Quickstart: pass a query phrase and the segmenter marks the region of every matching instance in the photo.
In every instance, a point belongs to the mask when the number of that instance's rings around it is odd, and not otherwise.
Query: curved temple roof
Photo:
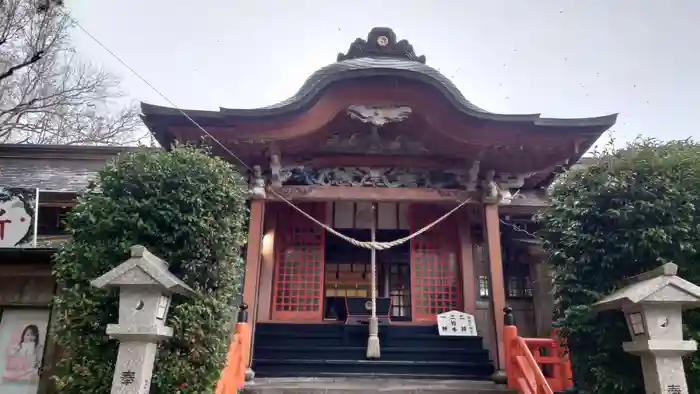
[[[608,128],[615,124],[618,114],[589,118],[567,119],[543,118],[538,114],[510,115],[496,114],[485,110],[469,102],[454,84],[439,71],[425,64],[425,56],[417,56],[412,47],[406,40],[397,41],[395,33],[391,29],[378,27],[371,30],[366,40],[358,38],[351,46],[346,54],[339,54],[336,62],[319,69],[308,78],[296,94],[288,99],[267,107],[252,109],[236,109],[222,108],[218,111],[185,111],[188,116],[202,119],[268,117],[273,117],[301,111],[313,104],[321,93],[331,85],[342,81],[382,76],[403,78],[431,85],[442,93],[458,111],[479,119],[506,122],[520,122],[552,127],[599,127]],[[153,116],[169,116],[184,117],[179,109],[159,106],[142,103],[142,112],[146,118]]]

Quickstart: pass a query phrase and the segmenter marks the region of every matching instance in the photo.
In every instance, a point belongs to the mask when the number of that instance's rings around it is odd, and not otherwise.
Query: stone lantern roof
[[[637,276],[630,279],[631,284],[613,293],[594,304],[593,308],[598,311],[622,309],[628,307],[641,304],[679,304],[688,309],[700,307],[700,287],[677,276],[678,265],[672,263],[668,263],[656,269]]]
[[[131,256],[128,260],[91,282],[93,286],[101,289],[113,287],[134,287],[151,286],[160,287],[162,291],[173,294],[191,295],[196,292],[182,281],[173,275],[168,269],[168,263],[149,252],[144,246],[137,245],[131,247]]]

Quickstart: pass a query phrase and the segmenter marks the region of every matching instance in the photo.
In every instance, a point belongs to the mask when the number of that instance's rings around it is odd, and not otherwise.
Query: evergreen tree
[[[662,143],[652,140],[640,140],[623,149],[600,156],[597,164],[568,172],[554,185],[550,207],[538,217],[544,228],[542,234],[553,272],[556,323],[567,337],[577,386],[586,393],[607,394],[644,394],[640,359],[622,351],[622,343],[630,340],[623,314],[617,311],[596,314],[591,311],[592,304],[624,285],[623,280],[669,262],[678,264],[680,276],[694,283],[700,282],[700,144],[690,141],[677,141]],[[700,353],[686,359],[686,369],[691,393],[700,394]],[[683,314],[688,336],[700,340],[700,313],[691,311]]]
[[[105,333],[106,324],[118,322],[117,291],[109,292],[92,288],[90,282],[127,259],[130,246],[140,244],[169,263],[171,272],[197,291],[202,297],[174,296],[166,324],[174,328],[174,337],[159,346],[150,393],[157,394],[188,393],[197,394],[211,393],[222,369],[234,316],[232,301],[239,291],[242,273],[241,245],[246,241],[247,210],[246,206],[247,188],[243,179],[226,161],[208,156],[206,151],[189,147],[179,147],[169,152],[139,151],[123,155],[107,165],[78,200],[79,204],[71,211],[66,220],[72,239],[57,252],[54,273],[60,289],[54,300],[56,323],[52,326],[59,345],[64,349],[54,377],[58,394],[109,393],[116,358],[117,342],[108,338]]]

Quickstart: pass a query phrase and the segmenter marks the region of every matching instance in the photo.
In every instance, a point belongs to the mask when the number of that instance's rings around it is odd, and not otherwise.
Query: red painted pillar
[[[249,233],[248,237],[245,270],[243,293],[243,302],[251,307],[251,321],[249,321],[251,332],[254,332],[256,318],[259,275],[261,255],[261,247],[263,232],[263,228],[265,200],[252,200],[251,205],[249,223]],[[252,355],[252,347],[253,341],[249,341],[248,363],[250,363]]]
[[[491,289],[490,294],[492,303],[495,325],[497,352],[497,368],[502,371],[505,370],[504,340],[503,336],[504,330],[504,315],[502,312],[505,307],[505,295],[500,233],[500,224],[498,208],[498,204],[484,204],[485,215],[486,239],[488,247],[490,282]]]

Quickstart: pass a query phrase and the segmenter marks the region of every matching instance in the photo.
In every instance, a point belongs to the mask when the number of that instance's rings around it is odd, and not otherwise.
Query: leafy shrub
[[[624,285],[622,279],[636,275],[667,262],[679,265],[679,276],[695,283],[700,283],[700,144],[689,141],[658,142],[653,140],[639,140],[624,149],[611,152],[600,157],[596,165],[568,172],[555,184],[551,197],[551,207],[537,217],[544,228],[542,235],[553,271],[556,323],[568,337],[576,384],[583,392],[601,394],[629,394],[644,393],[640,359],[622,351],[622,343],[631,340],[622,313],[615,311],[596,314],[591,312],[590,305]],[[691,393],[700,394],[700,354],[687,358],[686,367]],[[684,316],[687,334],[696,340],[700,339],[700,313],[687,311]]]
[[[232,301],[239,291],[242,271],[240,248],[246,239],[247,209],[245,204],[246,186],[243,178],[224,161],[210,156],[206,151],[189,147],[178,147],[169,152],[140,151],[128,153],[108,164],[78,200],[79,204],[71,211],[66,221],[73,239],[57,252],[54,273],[60,289],[54,300],[56,321],[54,328],[59,345],[65,349],[56,369],[55,381],[58,394],[109,393],[118,343],[105,335],[106,324],[118,322],[117,293],[92,288],[88,283],[127,259],[130,246],[139,243],[170,264],[170,270],[203,296],[189,298],[174,296],[167,321],[174,329],[174,337],[160,345],[156,360],[151,390],[152,394],[193,393],[212,393],[223,364],[233,317]]]

